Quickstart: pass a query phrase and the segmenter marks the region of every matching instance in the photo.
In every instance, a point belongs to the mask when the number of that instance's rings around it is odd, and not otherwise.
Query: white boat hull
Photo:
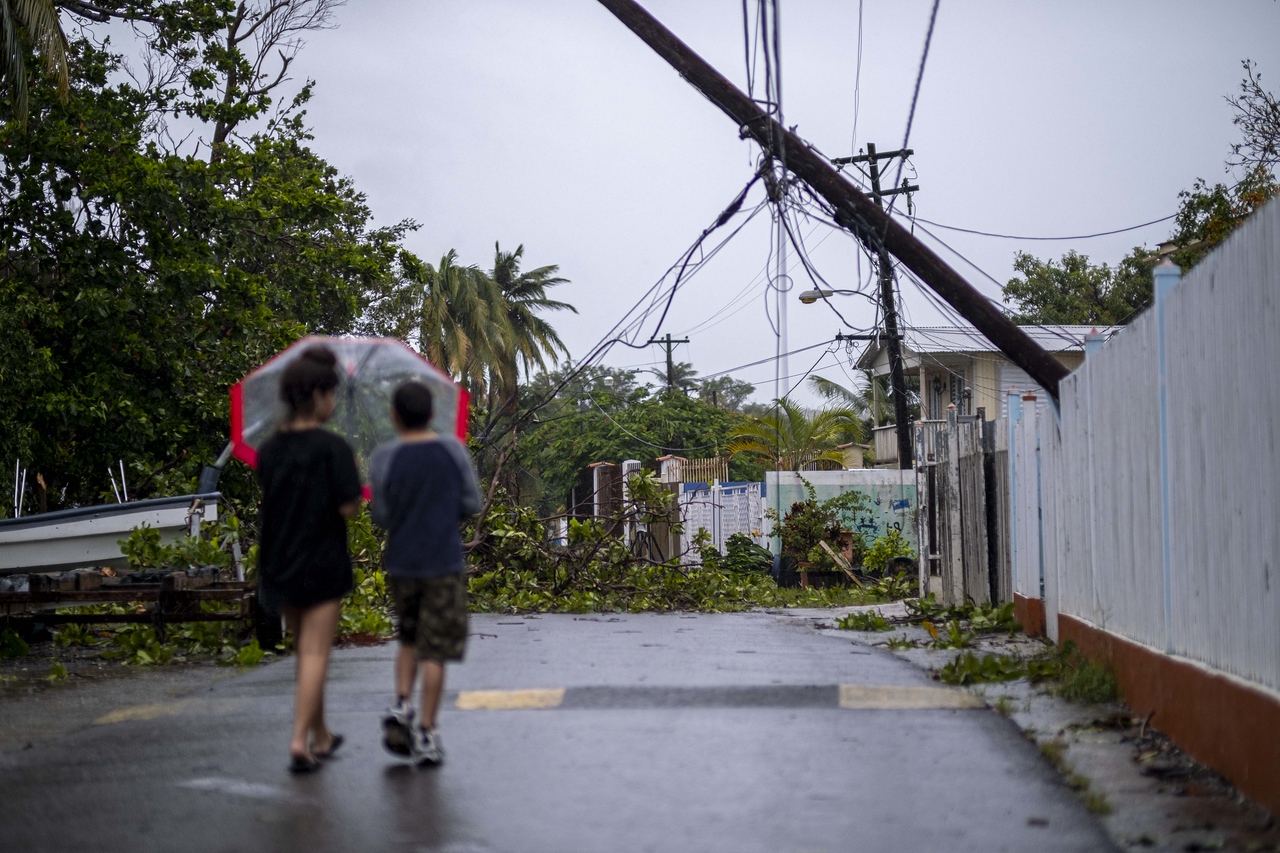
[[[198,496],[183,496],[96,506],[33,515],[15,519],[0,520],[0,574],[59,571],[88,566],[125,567],[126,561],[121,552],[119,541],[128,537],[132,530],[143,525],[159,530],[164,541],[172,541],[187,533],[191,508],[195,497],[200,497],[204,507],[203,521],[217,520],[217,493]]]

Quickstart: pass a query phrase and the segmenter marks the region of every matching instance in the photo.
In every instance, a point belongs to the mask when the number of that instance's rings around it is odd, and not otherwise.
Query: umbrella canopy
[[[439,434],[453,433],[465,440],[469,395],[444,372],[428,362],[400,340],[392,338],[310,336],[297,341],[235,384],[231,390],[233,455],[252,467],[256,466],[258,449],[287,417],[287,408],[279,396],[279,383],[285,367],[308,346],[321,343],[337,357],[340,382],[336,390],[336,409],[325,427],[345,438],[352,446],[367,483],[367,461],[373,448],[396,437],[390,414],[392,392],[401,384],[412,379],[423,383],[432,391],[434,412],[430,427]]]

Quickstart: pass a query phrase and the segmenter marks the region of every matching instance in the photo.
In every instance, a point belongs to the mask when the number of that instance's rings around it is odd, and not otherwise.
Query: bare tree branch
[[[514,441],[503,448],[497,461],[496,467],[487,493],[485,502],[476,518],[476,529],[474,537],[468,542],[464,544],[464,553],[469,553],[483,541],[484,537],[483,525],[495,499],[501,479],[502,470],[515,446]]]

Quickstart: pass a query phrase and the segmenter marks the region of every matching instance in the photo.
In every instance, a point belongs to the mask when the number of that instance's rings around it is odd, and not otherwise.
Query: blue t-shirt
[[[394,443],[378,447],[371,456],[370,467],[372,495],[371,512],[374,521],[388,530],[388,538],[384,561],[386,572],[397,577],[427,578],[459,573],[465,569],[459,522],[479,511],[481,503],[473,467],[467,451],[455,438],[443,437],[429,441]]]

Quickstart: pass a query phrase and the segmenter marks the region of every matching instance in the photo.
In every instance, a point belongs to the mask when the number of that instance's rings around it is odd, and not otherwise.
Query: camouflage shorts
[[[399,625],[398,637],[402,645],[413,647],[418,660],[460,661],[463,657],[468,629],[467,598],[467,582],[463,573],[431,578],[389,578]]]

